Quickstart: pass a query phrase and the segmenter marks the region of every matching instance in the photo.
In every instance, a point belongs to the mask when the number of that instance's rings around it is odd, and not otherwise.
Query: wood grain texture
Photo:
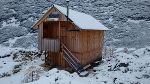
[[[103,43],[104,35],[104,31],[96,30],[79,30],[77,26],[75,26],[72,22],[64,21],[45,21],[47,22],[42,22],[44,23],[40,25],[41,28],[39,28],[39,49],[48,51],[48,59],[52,61],[53,62],[53,66],[57,66],[62,67],[64,68],[69,66],[69,64],[65,61],[63,57],[63,53],[59,51],[61,51],[60,46],[61,43],[65,44],[66,47],[72,52],[75,57],[79,59],[82,65],[85,66],[95,61],[96,60],[101,59],[102,53]],[[44,28],[47,27],[47,28],[45,31]],[[44,24],[44,27],[43,25]]]

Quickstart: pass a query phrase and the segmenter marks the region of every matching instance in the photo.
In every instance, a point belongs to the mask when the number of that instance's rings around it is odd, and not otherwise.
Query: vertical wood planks
[[[89,30],[71,31],[76,29],[73,23],[65,21],[56,21],[54,22],[48,22],[44,23],[44,24],[48,24],[48,33],[46,30],[44,34],[48,34],[46,36],[50,37],[48,38],[43,38],[42,34],[43,32],[43,23],[42,25],[41,23],[39,30],[39,49],[44,50],[50,51],[49,52],[49,59],[53,60],[54,65],[57,66],[63,67],[67,67],[69,66],[67,62],[65,61],[63,57],[63,53],[61,52],[60,51],[60,41],[65,44],[70,51],[80,60],[83,65],[84,65],[88,64],[96,60],[101,58],[102,53],[103,41],[104,35],[104,31],[94,30]]]

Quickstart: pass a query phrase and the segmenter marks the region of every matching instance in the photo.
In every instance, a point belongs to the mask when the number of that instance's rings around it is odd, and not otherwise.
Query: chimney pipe
[[[69,0],[66,0],[67,4],[67,21],[69,21]]]

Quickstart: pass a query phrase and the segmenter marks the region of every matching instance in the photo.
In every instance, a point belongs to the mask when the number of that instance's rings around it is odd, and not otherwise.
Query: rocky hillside
[[[37,47],[37,45],[33,43],[37,43],[37,35],[35,30],[31,29],[31,27],[40,16],[41,16],[42,12],[43,11],[48,7],[52,5],[53,4],[49,2],[49,3],[45,0],[1,0],[0,3],[0,8],[1,6],[0,13],[1,11],[0,16],[0,44],[5,45],[3,46],[16,47],[21,47],[28,48],[32,46]]]
[[[106,37],[106,46],[113,45],[116,47],[144,47],[150,45],[150,37],[149,39],[150,33],[150,9],[150,1],[148,0],[70,0],[70,8],[82,12],[89,14],[93,16],[100,21],[111,30],[107,32]],[[30,43],[33,42],[37,42],[36,38],[37,34],[28,35],[31,33],[36,33],[36,31],[31,29],[31,27],[38,18],[41,17],[43,11],[49,7],[52,6],[53,3],[65,6],[65,0],[0,0],[0,38],[0,43],[3,43],[3,45],[8,46],[12,46],[19,47],[14,44],[10,44],[9,42],[10,38],[13,39],[16,37],[20,37],[21,38],[15,40],[18,41],[23,40],[26,42],[25,47],[34,46]],[[30,39],[32,35],[35,39]],[[24,36],[28,36],[25,39]],[[33,45],[36,46],[38,45]]]

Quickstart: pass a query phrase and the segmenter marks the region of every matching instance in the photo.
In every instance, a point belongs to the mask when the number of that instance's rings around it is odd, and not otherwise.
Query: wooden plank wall
[[[60,40],[58,39],[59,31],[58,32],[59,27],[58,24],[60,23],[56,22],[50,23],[44,22],[38,27],[40,27],[38,33],[38,46],[39,50],[46,51],[55,52],[59,52],[60,50]],[[46,27],[48,28],[45,28]]]
[[[45,51],[56,52],[60,52],[60,40],[58,39],[49,39],[46,38],[42,39],[42,49],[41,50]]]
[[[101,58],[102,52],[103,41],[104,31],[94,30],[82,30],[76,31],[77,27],[75,26],[70,22],[60,21],[55,21],[57,22],[52,22],[49,24],[58,25],[59,22],[60,28],[56,28],[54,29],[57,29],[57,32],[60,30],[59,35],[60,33],[60,41],[64,43],[67,47],[73,54],[74,55],[80,60],[83,65],[89,64],[90,63],[96,60]],[[68,67],[68,63],[64,60],[62,52],[59,52],[57,53],[50,49],[51,51],[49,54],[48,58],[54,61],[54,65],[60,66],[63,67]],[[48,45],[52,46],[52,44],[49,44],[49,40],[44,39],[42,39],[42,46],[45,45],[45,47],[42,47],[43,51],[45,49],[49,49],[50,47],[47,48],[46,46],[50,46]],[[41,33],[43,31],[42,29],[38,32]],[[52,35],[54,35],[56,34],[53,32],[54,34],[50,34]],[[42,38],[42,35],[39,37]],[[45,43],[45,40],[47,41]],[[54,25],[53,28],[55,27]],[[58,27],[57,25],[56,27]],[[53,43],[52,41],[51,43]],[[52,29],[52,26],[51,27]],[[57,45],[57,42],[56,43]]]
[[[66,31],[66,30],[71,29],[71,30],[76,29],[75,26],[74,26],[70,23],[66,24],[60,23],[64,25],[63,26],[61,33],[61,40],[74,55],[80,60],[83,65],[89,64],[90,63],[101,58],[102,52],[101,53],[102,49],[103,41],[104,31],[94,30],[89,30],[73,31]],[[65,25],[67,28],[65,31],[63,28],[65,28]],[[70,26],[66,26],[67,25],[72,25]]]
[[[43,33],[43,24],[42,22],[39,26],[38,33],[38,49],[41,50],[42,50],[42,45]]]
[[[89,64],[90,63],[96,60],[96,59],[100,59],[102,46],[103,40],[102,42],[103,37],[102,39],[103,35],[103,33],[104,32],[100,31],[83,30],[79,32],[69,32],[68,36],[72,36],[71,35],[74,37],[70,38],[70,40],[65,40],[69,42],[67,44],[70,49],[76,57],[80,60],[83,65]],[[76,36],[73,36],[74,35]]]
[[[63,57],[63,53],[61,52],[57,53],[53,52],[48,52],[49,56],[48,55],[48,60],[51,62],[53,67],[57,67],[64,68],[70,67],[68,63],[67,63]]]
[[[81,42],[82,46],[81,50],[83,54],[82,58],[81,58],[83,66],[84,65],[88,64],[96,60],[101,58],[102,54],[101,50],[102,52],[103,40],[103,35],[104,31],[100,31],[90,30],[83,30],[81,34],[81,38],[79,39],[83,40]]]

